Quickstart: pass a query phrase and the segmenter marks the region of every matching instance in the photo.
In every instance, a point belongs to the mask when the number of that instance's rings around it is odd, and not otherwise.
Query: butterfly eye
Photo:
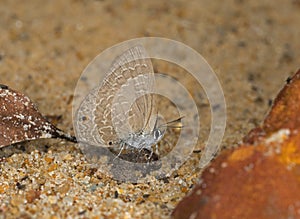
[[[154,131],[154,138],[157,140],[161,135],[160,129],[159,131],[158,129]]]

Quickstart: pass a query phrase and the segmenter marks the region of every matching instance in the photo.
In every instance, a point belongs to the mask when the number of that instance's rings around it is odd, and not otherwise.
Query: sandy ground
[[[285,79],[299,68],[300,46],[300,4],[299,0],[255,1],[232,0],[226,1],[168,1],[164,3],[160,1],[80,1],[76,0],[60,1],[7,1],[0,2],[0,82],[25,93],[36,103],[43,114],[61,118],[56,121],[57,126],[66,131],[72,133],[72,97],[77,81],[86,65],[98,54],[105,49],[119,42],[137,37],[150,36],[164,37],[180,41],[190,46],[203,55],[215,71],[222,85],[226,100],[228,117],[226,131],[222,147],[227,148],[235,146],[248,131],[262,121],[270,103],[284,83]],[[0,161],[0,218],[163,218],[167,218],[181,198],[191,189],[200,173],[196,168],[198,153],[171,177],[165,180],[155,180],[147,184],[119,183],[106,177],[90,167],[82,154],[75,144],[56,140],[42,140],[27,144],[24,151],[16,151],[11,147],[0,151],[12,150],[14,154]]]

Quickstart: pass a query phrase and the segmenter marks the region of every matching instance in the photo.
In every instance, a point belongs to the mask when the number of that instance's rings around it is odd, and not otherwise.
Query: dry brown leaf
[[[21,93],[11,89],[5,85],[0,85],[0,148],[16,143],[24,141],[37,139],[42,138],[60,138],[68,140],[76,143],[76,138],[70,135],[64,133],[59,129],[49,122],[47,120],[37,109],[28,97]]]

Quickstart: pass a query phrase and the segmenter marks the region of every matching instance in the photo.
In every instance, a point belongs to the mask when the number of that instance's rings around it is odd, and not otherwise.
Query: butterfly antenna
[[[181,125],[177,126],[175,125],[171,125],[174,123],[181,122],[181,120],[185,117],[183,116],[180,117],[176,119],[165,123],[166,124],[161,125],[161,127],[174,128],[182,128],[185,126]]]

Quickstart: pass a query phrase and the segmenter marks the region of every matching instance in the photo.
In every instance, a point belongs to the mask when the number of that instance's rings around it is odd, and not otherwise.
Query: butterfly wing
[[[112,65],[111,69],[98,92],[99,101],[96,108],[96,122],[99,133],[106,144],[110,142],[116,142],[120,139],[128,137],[129,133],[134,133],[142,131],[150,127],[149,120],[154,108],[154,101],[152,93],[154,88],[154,75],[151,60],[147,56],[145,49],[141,46],[136,46],[126,51],[120,56],[116,58]]]
[[[74,126],[78,142],[82,143],[86,143],[93,146],[104,145],[104,143],[101,137],[98,133],[96,124],[95,123],[95,118],[94,114],[96,103],[97,98],[98,88],[94,88],[85,98],[80,105],[76,113],[75,118]]]
[[[152,130],[154,126],[153,121],[149,118],[156,112],[154,98],[152,94],[154,87],[154,76],[152,64],[146,53],[145,49],[141,46],[135,46],[126,51],[115,59],[109,71],[106,75],[101,85],[90,92],[81,104],[76,115],[77,120],[76,127],[79,139],[90,144],[95,145],[108,146],[125,138],[131,133],[143,131]]]

